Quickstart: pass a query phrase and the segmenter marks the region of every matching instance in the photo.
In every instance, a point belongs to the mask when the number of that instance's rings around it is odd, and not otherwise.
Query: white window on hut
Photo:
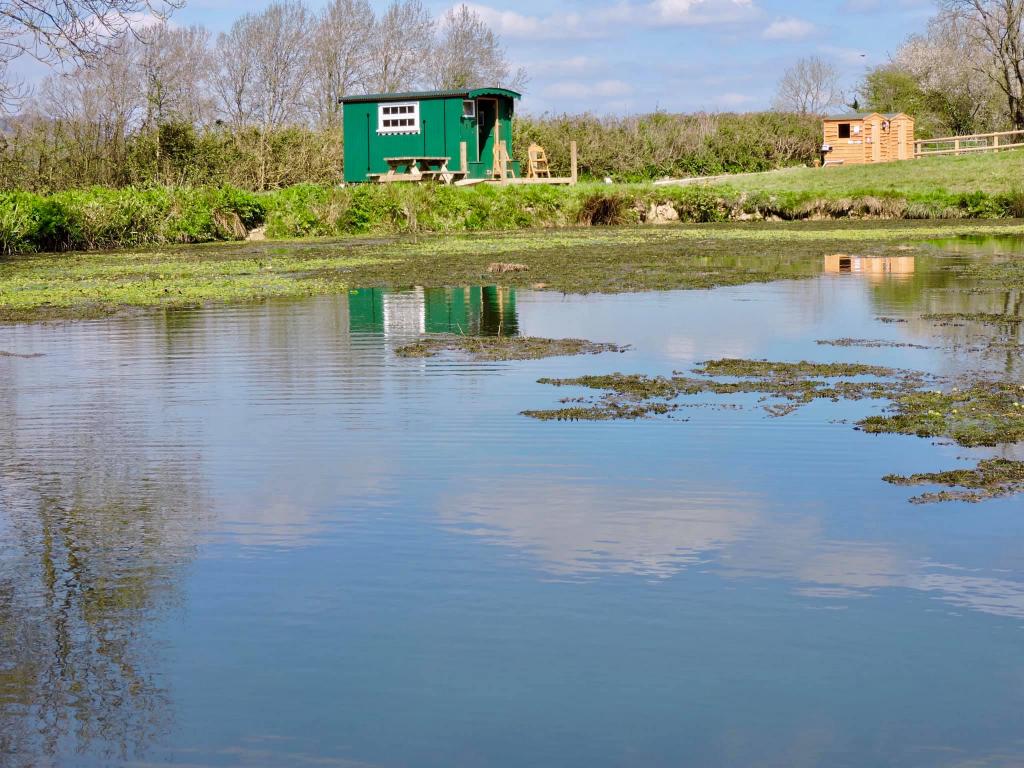
[[[405,103],[387,103],[378,105],[378,134],[411,134],[420,133],[419,102],[407,102]]]

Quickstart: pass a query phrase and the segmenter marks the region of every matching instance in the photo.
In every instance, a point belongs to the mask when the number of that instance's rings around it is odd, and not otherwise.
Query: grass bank
[[[0,259],[0,321],[100,316],[132,307],[185,307],[208,303],[332,293],[350,288],[497,284],[578,293],[703,288],[809,277],[822,272],[822,254],[840,252],[887,254],[926,253],[929,240],[959,235],[1024,234],[1024,222],[821,222],[684,225],[669,227],[581,228],[553,231],[534,230],[499,234],[387,238],[367,237],[164,247],[160,249],[63,254],[30,254]],[[502,271],[501,263],[515,262],[516,271]]]
[[[736,175],[729,180],[729,186],[739,192],[778,195],[805,195],[834,199],[844,196],[898,196],[917,201],[925,201],[936,195],[942,197],[982,194],[997,196],[1024,190],[1024,150],[1012,150],[996,154],[976,153],[971,155],[926,157],[917,160],[874,165],[844,166],[825,169],[804,167],[772,172]]]
[[[678,186],[583,184],[573,188],[536,186],[456,188],[430,185],[364,185],[344,188],[306,183],[267,193],[252,193],[233,188],[94,188],[44,195],[22,192],[0,194],[0,251],[11,253],[103,249],[238,240],[259,228],[270,238],[333,237],[360,234],[458,233],[580,226],[681,222],[698,223],[749,220],[866,219],[953,219],[1024,217],[1024,152],[933,159],[869,167],[792,170],[732,177],[727,183]]]

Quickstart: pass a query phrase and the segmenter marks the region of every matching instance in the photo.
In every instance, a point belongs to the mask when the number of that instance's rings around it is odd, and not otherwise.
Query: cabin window
[[[378,134],[411,134],[420,132],[419,107],[419,102],[408,102],[404,103],[390,103],[378,105]]]
[[[838,138],[843,139],[849,139],[851,136],[851,123],[838,123]]]
[[[466,118],[475,119],[476,115],[476,102],[472,100],[463,100],[463,117]]]

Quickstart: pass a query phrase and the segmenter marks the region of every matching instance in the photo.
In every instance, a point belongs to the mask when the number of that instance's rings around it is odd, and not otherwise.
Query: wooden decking
[[[468,178],[466,142],[460,144],[460,170],[448,169],[449,158],[440,156],[400,157],[383,158],[389,169],[384,173],[367,173],[367,179],[373,183],[421,182],[435,182],[460,186],[471,186],[483,183],[497,184],[502,186],[543,184],[550,185],[575,185],[578,179],[578,158],[576,141],[571,141],[570,146],[571,175],[567,177],[552,177],[548,168],[546,155],[543,156],[543,172],[548,175],[541,175],[534,170],[535,175],[520,177],[513,172],[511,160],[504,148],[504,142],[499,143],[495,152],[495,165],[497,172],[490,178]],[[535,159],[531,156],[531,167]]]

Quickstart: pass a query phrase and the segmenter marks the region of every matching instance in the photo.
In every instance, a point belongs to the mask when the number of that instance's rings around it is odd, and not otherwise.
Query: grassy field
[[[169,247],[161,250],[26,255],[0,259],[0,320],[21,321],[103,316],[130,308],[170,308],[340,292],[352,288],[500,284],[576,293],[702,288],[808,277],[821,273],[823,254],[838,252],[902,254],[926,248],[927,241],[959,235],[1024,234],[1024,222],[830,222],[686,225],[663,227],[583,228],[479,235],[330,239]],[[515,263],[521,271],[491,271],[494,263]]]
[[[1024,151],[997,154],[938,158],[880,165],[829,169],[798,169],[728,177],[686,186],[580,184],[576,187],[480,185],[468,188],[414,184],[336,186],[303,184],[259,194],[228,187],[89,188],[44,195],[22,192],[0,193],[0,252],[76,251],[238,240],[261,227],[268,238],[333,237],[363,234],[459,233],[667,222],[702,223],[743,220],[1024,218]]]
[[[1011,150],[995,154],[983,153],[960,156],[940,156],[887,164],[818,168],[797,168],[771,172],[738,175],[722,183],[738,191],[774,194],[790,193],[828,197],[871,195],[928,195],[939,192],[951,194],[968,194],[978,192],[998,194],[1024,190],[1024,150]]]

